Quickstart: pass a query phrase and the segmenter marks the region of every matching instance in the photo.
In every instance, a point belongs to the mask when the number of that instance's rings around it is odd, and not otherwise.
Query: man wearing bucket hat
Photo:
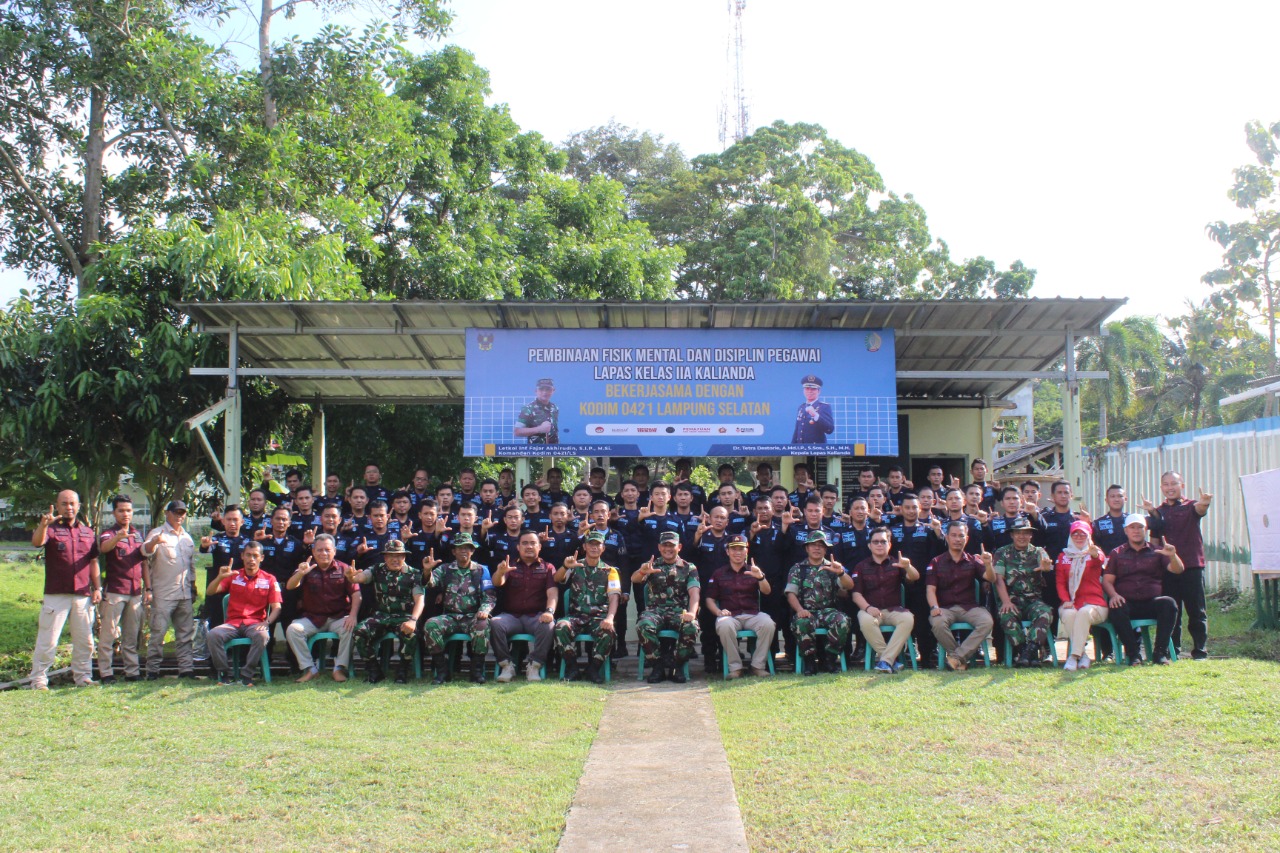
[[[829,404],[819,400],[823,385],[822,379],[812,373],[803,377],[801,381],[805,400],[798,408],[792,440],[792,444],[825,444],[828,436],[833,432],[835,427],[833,411]]]
[[[401,540],[389,540],[382,549],[382,561],[370,568],[358,572],[348,566],[345,579],[352,584],[370,584],[375,596],[375,611],[355,628],[352,639],[365,662],[368,683],[377,683],[384,678],[379,657],[379,648],[385,633],[396,633],[400,641],[400,664],[396,683],[406,683],[409,662],[412,658],[416,626],[424,606],[424,593],[421,573],[406,567],[407,550]]]
[[[1109,611],[1108,619],[1115,630],[1131,665],[1141,664],[1140,637],[1131,624],[1131,619],[1155,619],[1157,624],[1152,664],[1169,664],[1168,647],[1178,613],[1177,601],[1163,594],[1164,573],[1181,574],[1186,569],[1174,545],[1166,540],[1162,549],[1156,550],[1147,539],[1147,522],[1145,516],[1136,513],[1126,516],[1124,528],[1128,542],[1109,553],[1102,580],[1102,586],[1108,600]]]
[[[453,634],[468,634],[471,640],[472,682],[484,684],[484,663],[490,636],[490,616],[496,604],[496,594],[488,568],[471,560],[478,545],[470,533],[459,533],[453,541],[454,561],[434,566],[427,575],[426,585],[442,593],[442,613],[426,621],[423,628],[424,650],[432,656],[435,673],[433,684],[443,684],[450,679],[449,667],[445,651],[446,639]]]
[[[558,407],[550,401],[556,386],[551,378],[540,378],[536,384],[536,397],[522,408],[517,418],[514,430],[514,437],[525,438],[530,445],[554,445],[559,443],[558,430]]]
[[[817,628],[825,628],[827,632],[824,668],[834,674],[840,671],[839,657],[850,635],[850,618],[838,608],[839,590],[849,592],[855,583],[840,563],[827,558],[830,542],[824,530],[810,531],[806,541],[806,560],[794,564],[788,574],[785,592],[793,614],[793,633],[804,660],[803,673],[810,676],[817,674]]]
[[[622,588],[617,568],[603,561],[607,532],[595,529],[587,533],[583,546],[586,560],[580,561],[573,555],[569,555],[555,576],[556,583],[567,583],[567,613],[555,623],[554,632],[556,649],[565,661],[565,680],[574,680],[578,673],[577,652],[574,637],[584,634],[592,636],[593,647],[585,676],[595,683],[603,683],[602,665],[612,652],[617,633],[614,621],[618,611]]]
[[[1015,651],[1014,663],[1018,666],[1039,665],[1048,649],[1053,612],[1043,599],[1046,583],[1053,583],[1053,563],[1044,549],[1032,544],[1033,526],[1027,517],[1019,517],[1007,527],[1013,542],[997,549],[993,556],[993,567],[996,577],[996,590],[1000,601],[999,618],[1004,634]],[[1023,621],[1031,623],[1028,630],[1022,626]]]

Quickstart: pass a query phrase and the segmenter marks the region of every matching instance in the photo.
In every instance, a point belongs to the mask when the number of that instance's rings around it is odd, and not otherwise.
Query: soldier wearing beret
[[[792,440],[792,444],[825,444],[828,436],[834,431],[835,427],[833,411],[830,405],[819,400],[823,384],[818,376],[810,374],[802,378],[802,384],[805,401],[798,408]]]

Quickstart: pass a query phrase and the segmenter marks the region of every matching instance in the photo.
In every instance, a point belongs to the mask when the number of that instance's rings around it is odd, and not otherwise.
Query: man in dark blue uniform
[[[805,401],[798,408],[792,440],[792,444],[825,444],[828,436],[835,430],[834,416],[830,405],[818,399],[823,385],[822,380],[815,375],[809,374],[802,378],[802,384]]]

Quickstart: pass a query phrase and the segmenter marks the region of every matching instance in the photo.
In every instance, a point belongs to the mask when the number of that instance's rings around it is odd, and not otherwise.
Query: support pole
[[[228,491],[226,505],[241,504],[242,466],[242,398],[238,383],[237,369],[238,365],[238,324],[232,324],[229,336],[229,363],[226,395],[230,402],[224,417],[224,450],[223,459]]]
[[[1067,329],[1065,358],[1066,370],[1066,380],[1062,387],[1063,429],[1063,452],[1062,467],[1065,480],[1070,483],[1077,507],[1081,499],[1083,466],[1082,452],[1080,397],[1079,381],[1077,377],[1074,348],[1075,338],[1073,330]]]
[[[837,456],[827,457],[826,478],[827,484],[835,485],[839,490],[842,484],[842,457]],[[837,502],[837,507],[844,507],[844,496],[841,489]]]
[[[531,482],[530,466],[528,458],[522,457],[516,460],[514,467],[516,480],[517,497],[524,486]]]
[[[325,482],[328,467],[327,462],[326,429],[325,413],[323,404],[317,403],[313,405],[311,487],[319,494],[324,494]]]

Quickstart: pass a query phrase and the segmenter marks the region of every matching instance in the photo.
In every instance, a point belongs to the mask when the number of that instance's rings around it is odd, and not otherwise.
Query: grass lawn
[[[334,684],[326,680],[302,688],[286,681],[251,689],[166,681],[95,689],[58,689],[44,695],[18,690],[0,695],[6,723],[0,733],[0,849],[104,849],[404,850],[554,850],[602,710],[605,692],[586,685],[451,686]]]
[[[1275,793],[1276,756],[1280,753],[1280,663],[1234,658],[1131,671],[1107,665],[1072,675],[1051,671],[975,670],[962,674],[923,673],[886,678],[859,674],[713,684],[713,697],[751,847],[760,850],[842,850],[867,846],[888,850],[1139,850],[1280,850],[1280,800]],[[1238,605],[1224,615],[1217,605],[1211,615],[1210,650],[1265,653],[1275,638],[1248,636],[1253,607]]]

